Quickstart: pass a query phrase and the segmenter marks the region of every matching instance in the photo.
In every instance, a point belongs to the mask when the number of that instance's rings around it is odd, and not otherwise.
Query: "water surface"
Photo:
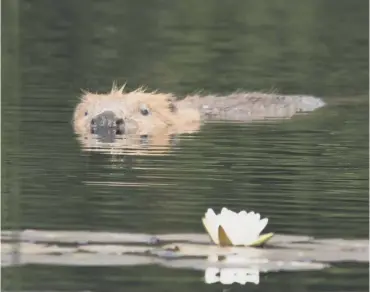
[[[368,6],[365,1],[311,1],[307,3],[287,0],[274,3],[267,1],[206,2],[184,1],[35,1],[19,0],[8,2],[4,8],[4,27],[2,113],[2,230],[18,229],[120,232],[138,234],[204,233],[200,219],[208,207],[255,210],[270,219],[266,232],[328,239],[359,240],[368,239]],[[72,131],[71,117],[82,88],[97,91],[109,90],[114,79],[132,89],[144,84],[153,89],[172,92],[180,96],[200,90],[208,93],[223,94],[237,90],[277,90],[285,94],[307,94],[322,97],[328,106],[311,114],[283,121],[245,124],[216,123],[205,125],[198,134],[180,136],[174,147],[158,146],[164,153],[155,155],[125,151],[121,153],[84,151]],[[204,283],[204,272],[191,268],[174,268],[155,265],[115,266],[70,266],[37,264],[2,268],[4,289],[13,290],[115,291],[125,289],[132,291],[221,291],[229,286]],[[368,291],[368,263],[335,262],[328,268],[316,271],[268,272],[261,274],[259,283],[233,284],[232,290],[248,289],[262,291],[288,290],[325,291]]]

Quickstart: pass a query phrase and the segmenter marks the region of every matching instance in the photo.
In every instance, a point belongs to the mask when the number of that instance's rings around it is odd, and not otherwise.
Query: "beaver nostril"
[[[96,125],[97,127],[95,119],[92,119],[90,123],[91,126],[90,127],[91,134],[95,134],[96,130]]]
[[[123,119],[120,119],[116,120],[116,134],[122,135],[122,133],[123,135],[125,131],[124,126],[124,121]]]
[[[97,121],[94,119],[92,119],[90,123],[91,127],[92,127],[96,128],[97,126]]]
[[[123,119],[119,119],[116,121],[116,125],[119,126],[123,124],[124,123]]]

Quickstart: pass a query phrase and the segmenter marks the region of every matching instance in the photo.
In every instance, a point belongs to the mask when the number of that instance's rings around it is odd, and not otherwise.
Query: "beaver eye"
[[[140,111],[142,115],[146,116],[150,114],[150,112],[148,108],[144,105],[141,105],[140,107]]]

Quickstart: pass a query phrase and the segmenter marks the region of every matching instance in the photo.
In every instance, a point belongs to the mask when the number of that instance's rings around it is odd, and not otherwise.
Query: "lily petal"
[[[266,218],[262,219],[259,223],[259,231],[257,232],[261,233],[263,229],[267,226],[268,222],[268,218]]]
[[[207,232],[211,238],[211,239],[215,244],[219,244],[218,235],[218,228],[219,224],[217,216],[213,210],[214,209],[208,209],[206,213],[204,218],[202,218],[202,222]]]

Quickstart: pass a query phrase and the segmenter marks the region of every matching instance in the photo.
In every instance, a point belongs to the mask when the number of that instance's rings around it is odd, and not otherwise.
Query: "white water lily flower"
[[[268,218],[261,219],[260,213],[242,211],[238,213],[232,211],[224,207],[218,215],[212,209],[208,209],[205,215],[202,219],[205,228],[214,243],[223,246],[231,245],[236,246],[256,246],[261,245],[273,236],[273,233],[269,233],[261,236],[259,235],[266,226],[268,222]]]

